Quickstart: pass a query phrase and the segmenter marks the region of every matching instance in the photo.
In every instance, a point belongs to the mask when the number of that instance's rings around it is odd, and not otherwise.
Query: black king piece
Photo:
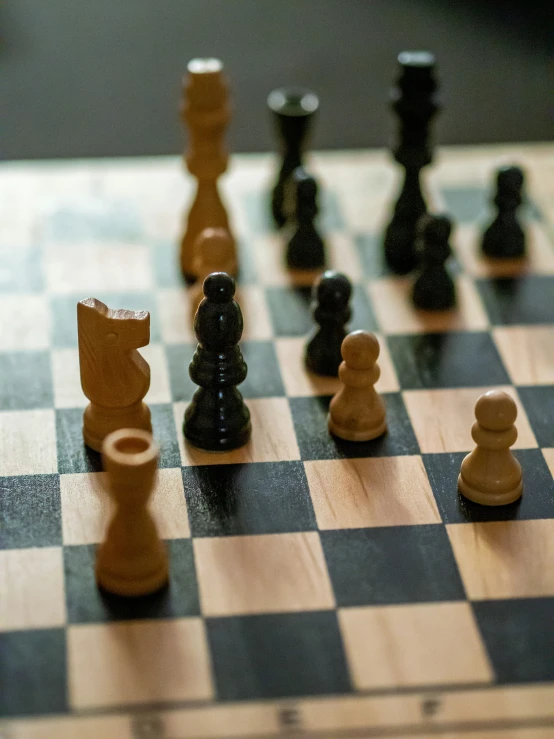
[[[271,209],[274,221],[279,228],[285,224],[288,216],[285,197],[287,183],[295,169],[302,165],[302,158],[303,150],[313,117],[319,106],[319,101],[315,93],[305,89],[289,87],[276,89],[269,94],[267,104],[273,115],[279,137],[281,141],[283,150],[283,158],[277,181],[272,191],[271,204]]]
[[[400,72],[396,85],[391,91],[391,105],[399,119],[399,144],[393,151],[396,161],[404,167],[405,175],[401,192],[395,206],[392,219],[385,232],[384,243],[385,260],[390,269],[397,274],[408,274],[416,265],[416,252],[415,245],[417,221],[427,210],[420,183],[420,170],[432,161],[432,153],[429,141],[430,123],[440,107],[437,94],[437,84],[434,76],[435,58],[431,52],[402,52],[398,57]]]

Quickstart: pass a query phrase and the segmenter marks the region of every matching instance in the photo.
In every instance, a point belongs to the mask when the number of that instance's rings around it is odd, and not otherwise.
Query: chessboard
[[[410,303],[410,279],[389,275],[382,259],[382,236],[398,186],[399,173],[385,150],[311,154],[310,166],[321,185],[321,229],[327,244],[329,266],[347,274],[354,284],[351,328],[375,331],[381,345],[379,389],[387,405],[388,434],[367,444],[341,441],[327,434],[326,409],[339,381],[308,375],[303,366],[304,340],[312,325],[309,307],[312,275],[288,273],[283,264],[283,237],[271,227],[268,194],[278,164],[270,155],[234,156],[221,188],[239,244],[241,270],[236,294],[246,321],[241,347],[250,371],[241,389],[251,411],[253,429],[250,444],[233,452],[213,455],[184,445],[182,417],[194,390],[187,369],[195,348],[188,296],[178,268],[178,237],[193,185],[177,157],[167,158],[2,164],[0,168],[0,735],[4,739],[203,739],[302,735],[314,737],[429,736],[546,739],[554,734],[554,151],[553,145],[441,148],[424,181],[432,210],[450,212],[456,224],[452,240],[458,308],[450,313],[420,313]],[[85,399],[80,388],[76,322],[76,302],[92,295],[114,308],[149,310],[152,341],[141,352],[151,366],[150,408],[161,455],[152,508],[170,555],[170,587],[156,595],[126,600],[98,591],[94,578],[95,547],[102,539],[111,509],[103,489],[100,457],[83,446],[81,427]],[[519,438],[513,448],[525,474],[522,501],[499,508],[480,507],[458,496],[456,481],[462,457],[474,446],[470,435],[476,398],[488,388],[502,388],[517,401]],[[495,167],[514,162],[526,169],[528,198],[524,213],[529,242],[528,262],[488,264],[479,257],[479,236],[488,216]]]

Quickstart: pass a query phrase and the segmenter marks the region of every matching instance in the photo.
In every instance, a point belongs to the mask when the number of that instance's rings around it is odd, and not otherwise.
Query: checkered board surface
[[[388,406],[388,435],[374,442],[354,444],[329,437],[325,409],[338,381],[308,376],[302,365],[304,338],[311,326],[308,281],[283,270],[281,238],[268,223],[267,191],[276,163],[268,156],[236,156],[221,186],[240,245],[241,273],[237,295],[246,320],[242,349],[250,370],[242,391],[252,413],[253,438],[246,448],[218,456],[185,447],[181,432],[182,415],[194,391],[187,369],[195,347],[187,295],[176,268],[179,221],[193,189],[177,158],[3,165],[0,174],[0,738],[169,739],[282,735],[369,736],[448,731],[448,736],[547,737],[554,728],[554,251],[554,146],[441,150],[426,180],[430,202],[452,214],[458,224],[453,240],[459,308],[452,314],[421,315],[409,304],[410,281],[389,276],[381,261],[380,239],[399,181],[386,151],[314,155],[311,166],[323,185],[321,227],[327,240],[330,265],[350,275],[355,285],[351,327],[376,331],[381,345],[379,388]],[[152,367],[152,384],[147,397],[162,458],[152,506],[172,560],[170,589],[156,596],[127,600],[99,593],[93,578],[94,553],[110,515],[98,456],[82,446],[81,419],[85,401],[79,385],[75,302],[92,295],[112,306],[151,312],[151,344],[141,351]],[[456,481],[461,459],[472,447],[470,432],[476,398],[491,386],[506,389],[518,404],[516,455],[525,471],[522,502],[498,509],[475,506],[457,496]],[[531,252],[528,266],[498,264],[492,272],[476,251],[495,165],[518,162],[527,169],[529,202],[525,210]]]

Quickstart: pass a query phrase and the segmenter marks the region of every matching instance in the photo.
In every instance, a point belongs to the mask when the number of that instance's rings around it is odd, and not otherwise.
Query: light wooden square
[[[0,476],[8,476],[42,474],[57,473],[57,457],[55,419],[54,410],[34,410],[28,411],[0,412]]]
[[[170,403],[172,398],[171,394],[167,361],[163,344],[153,343],[139,349],[140,353],[148,363],[150,367],[150,387],[144,399],[147,404],[157,404]]]
[[[105,708],[145,703],[151,704],[187,700],[206,700],[213,697],[208,650],[204,625],[199,618],[178,619],[71,626],[67,632],[67,650],[70,704],[72,709]]]
[[[235,296],[236,301],[238,302],[243,316],[244,326],[242,337],[242,341],[253,340],[268,340],[272,338],[273,334],[273,329],[267,305],[263,288],[252,285],[238,286]]]
[[[247,444],[240,448],[229,452],[208,452],[193,447],[185,441],[182,429],[185,410],[188,404],[183,402],[174,404],[174,414],[182,466],[220,464],[232,464],[256,462],[270,462],[294,460],[300,460],[300,453],[297,442],[291,413],[287,398],[264,398],[245,401],[251,413],[252,433],[251,438]]]
[[[469,604],[465,602],[443,602],[426,604],[340,609],[339,622],[355,687],[360,690],[407,687],[441,684],[485,683],[492,681],[493,675]]]
[[[554,384],[554,326],[517,326],[515,327],[500,327],[493,330],[493,337],[499,352],[514,384],[527,385]]]
[[[471,429],[475,419],[474,411],[476,402],[481,395],[492,388],[488,387],[454,389],[403,391],[403,398],[422,453],[433,453],[471,451],[475,445],[471,436]],[[509,394],[516,402],[518,413],[516,424],[518,431],[518,439],[512,448],[537,448],[536,440],[516,390],[509,385],[497,388]]]
[[[551,472],[554,477],[554,448],[543,448],[542,453]]]
[[[0,631],[57,627],[65,625],[66,614],[62,549],[58,547],[0,550]]]
[[[107,527],[115,508],[104,487],[104,473],[65,474],[60,477],[63,540],[65,545],[77,545],[98,543],[103,540]],[[190,534],[186,502],[180,469],[173,468],[169,469],[163,468],[158,470],[157,478],[150,505],[161,539],[189,538]]]
[[[475,600],[554,596],[554,567],[548,565],[554,561],[554,520],[550,519],[519,520],[447,525],[447,531],[468,597]]]
[[[488,328],[488,319],[477,289],[471,280],[465,276],[460,276],[455,279],[457,295],[457,306],[451,311],[422,311],[415,309],[411,297],[412,279],[388,278],[370,281],[368,290],[377,319],[382,331],[386,334],[419,333],[426,332],[441,332],[457,330],[482,330]]]
[[[152,270],[149,251],[146,246],[137,245],[103,244],[53,244],[45,247],[44,264],[47,288],[51,293],[64,294],[82,293],[84,297],[100,292],[112,291],[117,292],[148,291],[152,286]]]
[[[285,230],[280,233],[259,235],[252,238],[251,248],[254,256],[259,283],[264,286],[281,287],[291,285],[308,287],[312,285],[317,276],[323,272],[323,268],[312,270],[291,270],[287,268],[285,260],[287,233],[290,237],[289,231]]]
[[[441,523],[441,518],[420,456],[401,456],[396,457],[311,461],[304,464],[319,529],[340,529]]]
[[[51,315],[50,308],[47,298],[43,295],[21,294],[0,294],[0,351],[41,350],[48,349],[51,341]]]
[[[82,391],[80,378],[79,355],[78,349],[71,348],[69,349],[56,349],[51,352],[52,372],[54,395],[55,408],[84,408],[89,402]]]
[[[205,616],[226,616],[244,614],[286,612],[329,609],[335,606],[334,597],[318,532],[297,533],[193,539],[193,543],[202,611]]]
[[[476,277],[509,277],[527,274],[554,274],[554,250],[546,233],[543,226],[533,222],[527,222],[525,226],[527,242],[527,257],[523,259],[506,259],[494,260],[485,258],[480,251],[484,225],[464,225],[456,230],[453,245],[457,256],[465,271],[469,274]]]
[[[333,395],[340,389],[341,384],[338,378],[321,376],[312,373],[307,370],[304,363],[304,355],[306,343],[306,337],[276,338],[275,345],[280,367],[280,371],[287,395],[291,397],[299,397]],[[381,371],[381,376],[375,388],[380,392],[395,392],[399,390],[399,384],[387,344],[383,338],[378,336],[381,352],[378,361]]]
[[[195,338],[192,327],[191,304],[188,292],[182,288],[169,288],[156,291],[157,305],[163,343],[168,344],[195,343]]]

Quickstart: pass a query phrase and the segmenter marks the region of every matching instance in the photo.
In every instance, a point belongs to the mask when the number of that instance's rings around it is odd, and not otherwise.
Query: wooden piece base
[[[358,442],[369,441],[383,435],[387,430],[387,425],[385,421],[370,429],[362,431],[357,431],[353,429],[342,427],[333,422],[330,415],[328,415],[328,426],[329,432],[336,436],[345,440]]]
[[[511,490],[496,493],[492,492],[488,493],[484,493],[474,488],[468,484],[460,473],[458,479],[458,488],[462,495],[473,502],[488,506],[499,506],[509,504],[519,499],[522,495],[523,483],[521,479]]]
[[[150,410],[146,404],[141,401],[133,406],[125,408],[104,408],[90,403],[85,410],[83,418],[83,437],[86,445],[97,452],[101,452],[103,442],[108,434],[121,428],[133,428],[151,432],[152,430]]]

